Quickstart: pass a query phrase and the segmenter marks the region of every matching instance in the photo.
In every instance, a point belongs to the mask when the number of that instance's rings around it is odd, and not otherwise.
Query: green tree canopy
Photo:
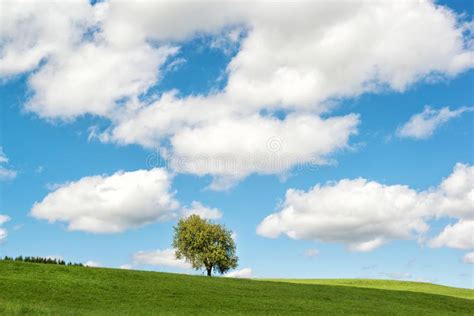
[[[237,267],[238,259],[236,255],[236,246],[231,234],[233,233],[220,224],[214,224],[207,220],[201,218],[197,215],[191,215],[191,216],[181,219],[174,228],[174,233],[173,246],[176,250],[175,256],[179,259],[183,258],[191,264],[195,270],[205,268],[208,276],[211,276],[212,271],[222,274]]]

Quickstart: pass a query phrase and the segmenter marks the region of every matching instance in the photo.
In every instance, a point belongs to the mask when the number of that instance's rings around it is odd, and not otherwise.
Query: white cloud
[[[7,156],[4,154],[3,149],[4,148],[0,147],[0,163],[8,163],[9,160]]]
[[[471,253],[467,253],[464,257],[463,260],[464,263],[470,264],[474,264],[474,252],[469,252]]]
[[[17,172],[13,170],[3,166],[3,164],[7,164],[9,161],[8,157],[4,154],[3,149],[0,145],[0,181],[3,180],[10,180],[15,178],[17,174]]]
[[[93,6],[86,0],[71,2],[8,2],[2,4],[2,29],[0,36],[2,42],[0,58],[0,75],[9,76],[38,69],[29,76],[28,83],[34,93],[32,99],[26,104],[26,108],[46,118],[70,119],[87,113],[108,116],[122,99],[136,97],[158,82],[159,76],[159,69],[166,59],[178,50],[167,45],[157,47],[147,42],[147,38],[137,34],[133,36],[142,39],[127,46],[116,42],[106,35],[107,18],[111,12],[108,2],[101,2]],[[119,33],[124,30],[116,29]]]
[[[125,144],[138,143],[146,147],[153,148],[160,145],[164,137],[170,137],[171,149],[162,149],[161,153],[168,161],[170,166],[176,171],[201,175],[209,174],[214,176],[213,189],[226,189],[237,181],[252,173],[277,174],[287,172],[296,166],[319,165],[327,163],[331,153],[339,149],[347,148],[350,136],[356,133],[359,119],[355,114],[325,119],[309,114],[302,115],[290,114],[284,120],[256,115],[235,116],[225,105],[225,99],[221,96],[205,99],[198,97],[191,97],[177,100],[174,94],[165,94],[151,106],[146,108],[134,115],[123,116],[115,128],[98,136],[101,140],[117,142]],[[209,108],[213,104],[223,104],[215,109]],[[201,107],[208,110],[203,112],[194,110]]]
[[[60,117],[64,119],[69,119],[87,113],[105,116],[111,115],[118,101],[136,97],[158,81],[159,76],[158,69],[165,61],[167,57],[174,54],[178,49],[165,46],[157,49],[144,45],[125,50],[111,47],[106,44],[97,44],[87,43],[76,48],[74,54],[56,57],[29,78],[29,85],[36,92],[33,97],[26,105],[27,109],[36,113],[43,117]]]
[[[470,249],[474,248],[474,220],[461,220],[453,225],[449,225],[445,227],[443,231],[436,237],[429,242],[430,247],[441,247],[445,246],[453,248],[464,249]]]
[[[427,106],[422,113],[416,114],[411,117],[407,123],[406,123],[397,130],[397,136],[402,137],[420,139],[424,139],[433,135],[434,131],[442,125],[468,111],[474,111],[474,107],[464,107],[451,111],[447,106],[438,110],[431,108]]]
[[[241,3],[159,2],[142,2],[136,3],[107,1],[92,6],[86,0],[73,3],[53,2],[33,4],[26,2],[10,2],[1,7],[4,11],[1,36],[3,42],[0,69],[5,75],[31,71],[44,59],[47,63],[39,68],[54,68],[53,73],[64,74],[51,81],[52,86],[58,84],[59,78],[70,76],[98,83],[112,65],[130,71],[128,79],[121,71],[109,82],[103,82],[111,93],[109,98],[103,99],[104,89],[94,89],[100,101],[114,100],[119,95],[131,90],[133,95],[140,91],[131,87],[141,82],[144,88],[156,84],[156,80],[147,80],[160,64],[158,56],[138,57],[133,51],[157,51],[171,42],[185,41],[199,34],[210,34],[221,38],[224,33],[232,40],[238,40],[241,29],[247,30],[238,53],[228,66],[229,84],[224,91],[243,106],[258,107],[314,107],[328,98],[350,97],[379,90],[382,85],[402,92],[407,86],[434,74],[452,76],[472,66],[471,36],[463,33],[470,27],[451,11],[430,1],[410,2],[322,3],[297,3],[285,2],[277,6],[266,3],[245,4]],[[33,110],[47,116],[78,115],[86,113],[103,114],[103,105],[85,107],[80,102],[67,105],[55,104],[56,98],[47,99]],[[33,85],[35,91],[43,95],[53,94],[53,87]],[[79,92],[89,87],[79,84],[73,94],[81,97]],[[439,47],[438,38],[443,38],[443,46]],[[149,63],[150,69],[142,65],[140,61]],[[67,106],[79,108],[74,110],[65,110]],[[41,110],[41,106],[51,107],[46,111]],[[94,74],[87,75],[90,69],[95,69]]]
[[[190,269],[192,268],[191,264],[190,264],[183,259],[177,259],[175,255],[175,249],[168,248],[163,250],[143,251],[136,252],[133,256],[133,265],[148,265],[163,266],[175,268],[186,269]]]
[[[310,258],[311,258],[315,257],[319,255],[319,250],[317,249],[312,248],[310,249],[306,249],[303,254],[303,256]]]
[[[6,229],[1,227],[3,226],[2,225],[10,220],[10,217],[9,217],[5,215],[0,214],[0,243],[5,240],[8,234]]]
[[[248,268],[244,268],[239,270],[238,270],[224,274],[224,277],[235,278],[251,278],[252,276],[252,269]]]
[[[222,213],[219,209],[206,206],[197,201],[193,201],[189,207],[180,207],[180,203],[175,198],[171,185],[172,175],[164,169],[155,168],[150,170],[139,170],[127,172],[119,171],[109,176],[105,175],[100,175],[85,177],[76,181],[59,184],[49,185],[51,192],[41,201],[34,204],[31,210],[31,215],[36,218],[48,220],[50,222],[67,222],[69,230],[75,230],[96,233],[116,233],[142,226],[155,221],[169,220],[182,216],[187,216],[195,214],[208,219],[217,219],[222,217]]]
[[[433,208],[437,213],[437,217],[444,216],[460,219],[455,223],[447,226],[439,233],[439,235],[428,241],[428,245],[435,248],[442,247],[448,247],[460,249],[474,249],[474,167],[461,164],[457,164],[452,174],[442,182],[437,192],[430,194],[431,203],[437,207]],[[463,259],[466,264],[471,255],[467,254]]]
[[[68,230],[77,230],[98,233],[114,233],[141,226],[157,220],[164,220],[174,218],[179,207],[179,203],[174,199],[174,194],[171,190],[171,176],[163,169],[155,168],[150,170],[140,170],[129,172],[118,172],[109,176],[102,175],[85,177],[77,181],[60,185],[56,190],[50,193],[40,202],[36,202],[31,210],[31,216],[40,219],[45,219],[51,222],[61,221],[68,223]]]
[[[118,267],[121,269],[128,270],[129,270],[133,269],[133,265],[129,264],[124,264]]]
[[[326,99],[353,96],[366,92],[378,90],[380,86],[388,86],[396,90],[403,90],[410,84],[434,72],[451,75],[472,66],[461,35],[464,25],[456,29],[456,17],[450,12],[428,3],[382,3],[354,6],[336,4],[322,7],[311,3],[296,6],[288,3],[270,7],[260,4],[245,9],[235,4],[231,11],[249,27],[248,34],[242,41],[240,50],[228,66],[229,79],[227,87],[221,93],[175,100],[170,94],[153,103],[136,107],[139,111],[115,122],[113,127],[102,139],[122,143],[139,143],[146,147],[159,146],[163,137],[170,137],[169,158],[177,171],[215,175],[211,189],[224,189],[251,173],[285,173],[299,163],[324,161],[321,156],[347,144],[348,136],[356,130],[353,116],[351,124],[330,128],[323,119],[319,125],[316,117],[298,113],[282,121],[256,115],[262,108],[308,109],[315,114],[327,110]],[[255,157],[255,153],[264,151],[266,143],[272,137],[279,138],[288,146],[306,143],[296,150],[299,154],[297,158],[287,147],[280,154],[285,156],[274,163],[273,157]],[[418,40],[435,30],[446,36],[448,48],[433,49],[439,45],[430,37],[424,42]],[[325,153],[318,150],[328,144],[316,136],[328,133],[338,135],[340,142],[332,144]],[[393,23],[393,11],[408,18]],[[297,120],[306,119],[306,129],[298,128]],[[180,36],[191,33],[187,28]],[[207,7],[199,12],[205,15]],[[227,12],[224,4],[220,11]],[[189,26],[197,20],[192,18]]]
[[[218,219],[222,217],[222,214],[220,210],[216,208],[210,208],[196,201],[193,201],[190,208],[183,208],[182,213],[184,216],[188,216],[194,214],[206,219]]]
[[[174,2],[170,1],[144,2],[129,2],[125,1],[117,2],[107,2],[102,21],[103,36],[116,45],[127,47],[132,46],[149,39],[159,42],[186,40],[198,34],[211,34],[219,33],[223,28],[242,21],[242,9],[246,7],[242,4],[218,2],[204,3],[200,1]]]
[[[436,190],[429,191],[425,193],[426,199],[428,205],[434,205],[432,210],[438,218],[445,216],[459,219],[474,220],[474,166],[465,164],[457,163],[454,168],[453,172],[445,179],[441,183]]]
[[[257,228],[257,234],[274,239],[283,233],[293,239],[301,239],[344,244],[352,251],[371,251],[394,239],[415,239],[423,235],[429,229],[426,220],[444,216],[458,218],[472,218],[474,214],[474,188],[472,183],[474,167],[457,163],[452,174],[436,188],[418,192],[404,185],[386,185],[360,178],[352,180],[348,179],[316,186],[307,191],[289,189],[279,211],[266,217]],[[450,230],[457,230],[447,226],[448,232],[438,238],[432,245],[465,246],[466,239],[446,240],[455,235]],[[469,225],[467,220],[462,226],[462,232],[466,232]]]
[[[10,219],[11,218],[5,215],[1,215],[0,213],[0,225],[1,225],[9,221]]]
[[[348,137],[355,132],[358,120],[355,116],[321,119],[316,115],[331,109],[336,100],[388,89],[403,91],[415,82],[440,77],[451,77],[473,66],[471,33],[467,32],[469,25],[451,11],[430,1],[390,1],[355,3],[298,3],[284,2],[277,6],[267,3],[259,3],[143,2],[101,2],[93,6],[85,0],[74,4],[49,2],[37,4],[22,2],[9,2],[2,17],[0,73],[7,76],[31,71],[28,82],[33,95],[26,108],[46,118],[72,119],[85,114],[105,116],[111,121],[111,127],[99,135],[99,140],[127,144],[138,144],[148,147],[161,147],[177,171],[216,176],[210,188],[224,189],[251,173],[286,173],[301,162],[322,164],[333,151],[348,146]],[[171,65],[182,57],[171,60],[181,43],[201,34],[210,34],[217,39],[227,36],[231,41],[240,41],[239,50],[227,67],[228,83],[221,92],[178,98],[170,92],[157,100],[157,96],[139,98],[160,82],[161,68],[168,59]],[[272,166],[272,156],[249,164],[247,154],[263,151],[269,138],[280,138],[285,145],[280,154],[303,153],[298,159],[285,157],[284,166]],[[277,120],[261,114],[262,109],[270,113],[278,108],[293,113],[283,120]],[[234,167],[223,170],[216,168],[215,160],[227,156]],[[209,146],[197,137],[213,136]],[[322,137],[327,134],[336,135],[335,139]]]
[[[17,174],[16,171],[5,168],[1,166],[0,167],[0,180],[10,180],[15,178]]]
[[[94,268],[98,267],[102,267],[102,264],[98,262],[90,260],[86,262],[85,265],[85,266]]]
[[[207,125],[214,121],[218,121],[231,115],[231,110],[226,104],[224,99],[220,96],[211,97],[192,96],[180,99],[176,97],[177,91],[171,91],[164,94],[158,99],[148,105],[133,100],[126,105],[130,110],[115,118],[115,125],[104,133],[97,135],[100,140],[114,142],[121,144],[132,144],[136,143],[148,148],[156,148],[161,142],[164,139],[171,136],[186,127],[194,126]]]
[[[201,128],[187,128],[177,133],[171,138],[172,150],[170,159],[173,169],[182,172],[200,175],[210,174],[215,176],[211,189],[224,189],[233,184],[233,180],[239,180],[252,173],[269,174],[278,174],[290,171],[294,166],[317,165],[326,164],[328,156],[338,149],[348,148],[348,138],[357,131],[358,117],[354,115],[335,117],[324,120],[316,116],[304,115],[290,115],[284,120],[254,116],[242,119],[226,119]]]
[[[424,232],[429,228],[423,219],[423,215],[415,207],[418,201],[417,192],[405,186],[396,185],[388,186],[364,179],[343,179],[336,183],[329,183],[324,186],[318,185],[307,192],[291,189],[286,192],[285,200],[280,211],[265,218],[257,230],[258,234],[274,239],[283,233],[294,239],[316,240],[326,242],[334,242],[347,244],[350,249],[356,251],[370,251],[393,239],[411,239],[416,234]]]
[[[356,243],[353,243],[348,245],[348,249],[351,251],[362,252],[368,252],[373,250],[381,246],[387,242],[384,238],[375,238],[373,239],[368,241]],[[418,231],[422,232],[422,229]]]
[[[30,71],[38,67],[41,61],[45,61],[52,56],[69,52],[82,41],[83,34],[94,22],[94,12],[87,0],[73,1],[56,1],[58,2],[48,1],[35,2],[25,1],[2,1],[2,26],[0,30],[0,36],[2,44],[0,48],[0,75],[9,76]]]
[[[238,27],[234,28],[229,30],[230,31],[225,31],[221,34],[213,37],[210,44],[210,47],[216,49],[221,50],[225,54],[229,56],[234,53],[238,52],[238,46],[239,42],[243,36],[243,29]]]
[[[365,92],[375,92],[384,86],[399,91],[405,90],[409,85],[434,73],[438,73],[450,76],[473,66],[472,53],[467,47],[461,34],[469,25],[457,22],[457,17],[450,11],[429,1],[381,1],[377,2],[351,3],[287,3],[277,6],[261,4],[250,9],[249,17],[251,29],[241,45],[241,49],[229,66],[230,75],[227,92],[239,98],[245,103],[292,107],[310,107],[329,98],[352,97]],[[436,36],[442,36],[444,41],[441,50]]]
[[[171,72],[175,71],[181,67],[182,65],[186,63],[186,59],[181,57],[175,59],[168,64],[167,63],[165,71],[167,72]]]

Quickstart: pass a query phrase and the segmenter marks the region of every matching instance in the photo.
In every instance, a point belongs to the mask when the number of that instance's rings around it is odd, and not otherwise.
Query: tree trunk
[[[209,276],[211,276],[212,268],[213,267],[206,267],[207,271],[207,276],[211,277]]]

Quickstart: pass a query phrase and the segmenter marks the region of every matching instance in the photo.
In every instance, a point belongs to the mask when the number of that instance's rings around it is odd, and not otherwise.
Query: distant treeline
[[[9,261],[17,261],[34,263],[53,264],[61,265],[76,266],[83,266],[83,264],[81,263],[76,263],[70,262],[66,263],[64,260],[55,258],[48,258],[40,257],[28,256],[22,257],[24,256],[19,256],[15,258],[6,256],[2,260]]]

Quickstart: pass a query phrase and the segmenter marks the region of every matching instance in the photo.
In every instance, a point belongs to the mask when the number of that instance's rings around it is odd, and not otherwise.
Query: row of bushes
[[[48,258],[40,257],[28,256],[22,257],[24,256],[19,256],[15,258],[6,256],[2,260],[9,261],[14,261],[29,262],[33,263],[54,264],[60,265],[77,266],[83,266],[83,264],[81,263],[74,263],[70,262],[66,263],[64,260],[55,258]]]

